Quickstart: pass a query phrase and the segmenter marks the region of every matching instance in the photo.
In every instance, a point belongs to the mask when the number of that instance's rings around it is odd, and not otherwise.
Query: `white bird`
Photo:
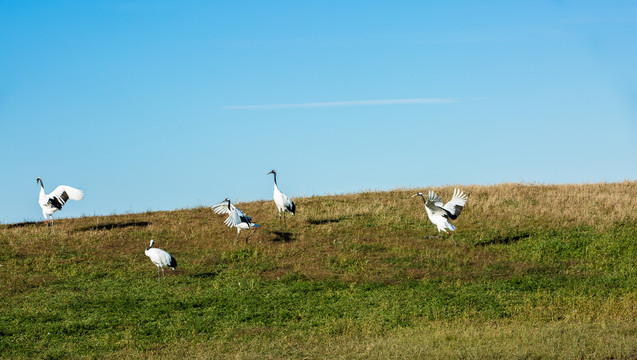
[[[424,200],[426,212],[431,222],[436,225],[439,233],[438,237],[441,237],[441,231],[443,231],[449,235],[454,243],[458,245],[453,238],[453,237],[447,230],[455,231],[455,228],[449,221],[457,218],[462,210],[467,200],[467,195],[458,189],[455,189],[451,200],[443,205],[441,199],[437,194],[430,190],[427,198],[420,192],[412,196],[421,196]]]
[[[48,232],[49,216],[51,221],[51,225],[53,228],[53,213],[61,209],[69,199],[78,201],[83,199],[85,195],[82,191],[72,187],[64,185],[59,186],[49,194],[45,193],[42,179],[38,176],[35,183],[39,183],[41,187],[39,195],[39,204],[42,209],[43,216],[47,225],[47,230]]]
[[[245,230],[252,229],[252,231],[246,238],[246,244],[248,241],[248,239],[260,225],[251,222],[251,217],[246,216],[243,212],[233,205],[232,205],[230,200],[227,198],[220,203],[211,207],[213,211],[218,214],[229,214],[227,219],[223,222],[230,228],[235,227],[237,230],[237,236],[233,244],[235,246],[241,230]]]
[[[154,242],[151,238],[149,247],[145,251],[146,256],[148,256],[153,263],[157,266],[158,270],[158,276],[160,280],[162,272],[165,280],[165,274],[164,267],[169,267],[173,270],[175,270],[177,263],[175,259],[167,252],[161,249],[157,248],[152,248]]]
[[[295,213],[295,205],[290,197],[280,191],[277,185],[276,176],[276,171],[272,170],[266,175],[273,174],[274,176],[274,188],[273,199],[278,210],[280,219],[280,225],[281,223],[281,215],[283,215],[283,223],[286,228],[285,217],[285,213],[288,212],[294,215]]]

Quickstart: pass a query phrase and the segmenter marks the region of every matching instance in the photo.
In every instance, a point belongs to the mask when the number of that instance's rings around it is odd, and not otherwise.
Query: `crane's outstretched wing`
[[[233,211],[230,212],[228,217],[224,222],[227,226],[231,227],[235,227],[242,223],[246,223],[246,224],[250,225],[251,221],[251,217],[247,217],[242,211],[235,207]]]
[[[223,202],[223,203],[218,204],[211,207],[214,212],[218,214],[227,214],[233,211],[236,209],[234,205],[230,204],[229,208],[227,202]]]
[[[458,189],[455,189],[452,199],[443,206],[443,209],[447,211],[449,218],[453,220],[457,218],[462,210],[467,200],[467,195]]]
[[[426,208],[428,209],[428,216],[438,215],[441,216],[447,216],[447,212],[442,208],[443,204],[439,196],[430,189],[425,203]]]
[[[235,227],[240,224],[244,222],[250,224],[251,218],[246,216],[243,212],[230,203],[230,209],[226,202],[215,205],[211,207],[213,211],[218,214],[228,214],[228,218],[223,222],[229,227]]]
[[[48,199],[47,203],[61,211],[62,206],[70,199],[79,201],[83,199],[85,195],[81,190],[68,186],[64,185],[60,185],[48,195]]]
[[[438,207],[442,207],[443,205],[441,198],[436,193],[431,190],[429,190],[427,200],[427,202],[429,202]]]

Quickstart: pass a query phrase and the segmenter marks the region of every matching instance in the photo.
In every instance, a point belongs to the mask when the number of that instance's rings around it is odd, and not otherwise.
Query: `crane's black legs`
[[[53,219],[51,216],[50,220],[47,217],[45,221],[47,229],[47,235],[51,234],[50,233],[50,232],[54,232],[54,224]],[[50,225],[51,229],[49,229],[49,222],[50,221]]]
[[[246,238],[245,240],[247,245],[248,242],[248,238],[254,233],[256,229],[253,229],[250,233]]]
[[[452,241],[453,241],[456,246],[458,246],[458,243],[454,240],[452,234],[446,231],[445,231],[450,237]],[[439,232],[440,234],[440,231]]]
[[[253,228],[251,232],[249,234],[245,239],[246,245],[248,242],[248,240],[251,235],[256,231],[256,228]],[[239,236],[239,232],[237,232],[237,236],[234,242],[233,241],[233,246],[236,246]]]
[[[280,228],[283,223],[283,227],[287,229],[286,218],[286,211],[279,211],[279,220],[280,220],[279,224]]]
[[[163,274],[163,278],[165,281],[165,269],[163,267],[159,266],[157,266],[158,270],[158,281],[161,281],[162,277],[162,273]]]

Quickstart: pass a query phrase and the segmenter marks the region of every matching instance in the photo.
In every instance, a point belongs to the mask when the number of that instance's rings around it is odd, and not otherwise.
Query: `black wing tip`
[[[463,208],[463,206],[456,205],[454,208],[454,211],[452,215],[449,211],[450,217],[453,221],[454,220],[459,216]]]

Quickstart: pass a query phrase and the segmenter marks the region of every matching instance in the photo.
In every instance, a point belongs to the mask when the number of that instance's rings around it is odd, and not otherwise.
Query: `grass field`
[[[457,247],[448,239],[426,238],[438,232],[426,217],[422,199],[409,196],[425,189],[296,198],[297,216],[288,217],[288,230],[280,229],[274,203],[268,200],[237,205],[262,226],[245,244],[243,231],[237,247],[232,245],[236,231],[223,226],[224,217],[207,208],[57,220],[54,234],[47,235],[44,223],[0,224],[0,356],[8,358],[373,358],[592,358],[637,359],[637,181],[628,182],[575,185],[502,184],[491,186],[462,186],[470,196],[462,215],[455,222]],[[166,281],[158,281],[156,268],[143,253],[151,238],[178,260],[178,271],[167,270]],[[452,186],[434,189],[446,200],[452,196]]]

